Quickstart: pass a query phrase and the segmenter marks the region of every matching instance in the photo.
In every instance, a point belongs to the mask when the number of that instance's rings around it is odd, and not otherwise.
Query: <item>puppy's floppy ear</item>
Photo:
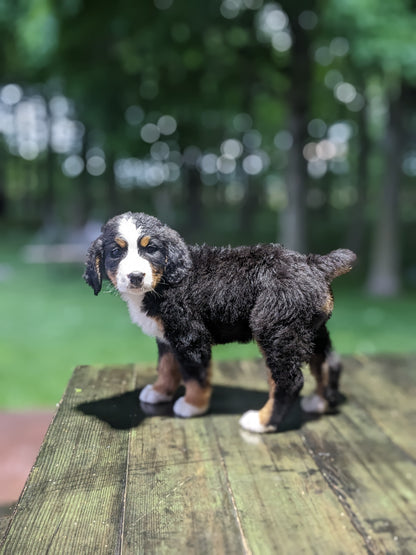
[[[190,254],[187,246],[179,234],[172,230],[169,230],[171,235],[168,240],[167,245],[167,254],[166,269],[164,275],[164,280],[168,283],[172,284],[179,283],[188,273],[192,265]]]
[[[95,296],[101,291],[104,268],[104,256],[103,239],[101,234],[90,246],[87,253],[86,265],[83,277],[87,284],[93,288]]]

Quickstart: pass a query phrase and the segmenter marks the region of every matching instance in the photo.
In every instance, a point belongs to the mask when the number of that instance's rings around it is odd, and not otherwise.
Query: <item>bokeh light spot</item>
[[[316,13],[310,10],[306,10],[300,13],[298,20],[301,27],[306,30],[313,30],[316,26],[318,22],[318,17]]]
[[[152,123],[146,123],[142,128],[140,132],[140,135],[143,141],[150,144],[155,142],[159,139],[160,135],[160,132],[159,127]]]
[[[357,93],[355,87],[351,84],[347,82],[343,82],[336,85],[334,89],[334,95],[339,101],[347,104],[352,102],[355,98]]]
[[[233,121],[233,125],[237,132],[244,132],[250,129],[252,126],[253,121],[250,115],[246,113],[239,113],[234,116]]]
[[[310,161],[309,161],[307,165],[307,169],[308,173],[312,178],[317,179],[321,178],[326,174],[327,170],[327,165],[326,161],[318,159],[314,159]]]
[[[68,177],[74,178],[80,175],[84,169],[84,163],[83,159],[79,156],[74,154],[67,157],[62,164],[61,168],[63,173]]]
[[[253,150],[260,147],[261,145],[262,140],[262,136],[260,132],[256,130],[253,129],[248,131],[243,135],[243,139],[242,139],[244,144],[249,150]]]
[[[1,101],[5,104],[11,106],[17,104],[21,100],[23,96],[23,92],[20,86],[16,84],[8,84],[1,89],[0,96]]]
[[[291,133],[289,131],[285,130],[281,130],[275,135],[274,139],[274,143],[276,147],[280,150],[284,151],[288,151],[292,148],[293,144],[293,137]]]
[[[217,172],[217,158],[218,158],[215,154],[211,153],[208,153],[203,156],[202,157],[200,163],[201,169],[204,173],[209,174],[213,174]]]
[[[125,118],[128,124],[132,126],[136,126],[140,124],[143,120],[144,116],[144,112],[143,110],[140,106],[136,105],[132,105],[127,108],[125,112]]]
[[[318,139],[324,137],[327,129],[327,127],[325,123],[322,119],[316,118],[314,119],[313,119],[309,122],[307,127],[309,135],[314,138]]]
[[[88,158],[86,167],[89,174],[93,176],[98,176],[102,175],[105,171],[106,167],[105,159],[101,156],[97,155],[93,155]]]
[[[217,166],[218,171],[219,171],[224,174],[229,174],[233,173],[236,168],[236,162],[234,158],[228,155],[221,155],[217,160],[216,164]]]
[[[329,48],[330,48],[330,52],[335,56],[337,56],[341,57],[346,55],[349,51],[349,43],[347,39],[343,37],[335,37],[331,42]]]
[[[166,160],[169,156],[170,151],[169,147],[167,143],[160,141],[156,141],[158,142],[153,143],[150,150],[151,155],[153,159],[159,161]]]
[[[169,115],[164,115],[159,118],[159,119],[157,123],[157,127],[159,128],[161,134],[166,135],[171,135],[176,132],[177,126],[177,122],[176,120],[173,116]]]
[[[250,175],[256,175],[260,173],[263,169],[263,161],[261,157],[257,154],[251,154],[244,158],[243,163],[242,161],[243,168],[246,173]]]
[[[241,142],[235,139],[228,139],[222,143],[220,148],[222,153],[222,154],[227,155],[233,158],[237,158],[242,155],[243,150],[243,146]]]

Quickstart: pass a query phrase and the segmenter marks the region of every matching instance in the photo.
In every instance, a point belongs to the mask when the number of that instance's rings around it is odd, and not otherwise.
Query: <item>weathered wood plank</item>
[[[413,460],[396,445],[381,429],[366,410],[351,399],[338,416],[330,418],[323,418],[304,427],[302,431],[305,443],[331,490],[337,495],[344,512],[349,518],[371,553],[416,553],[416,498],[414,480],[416,468]]]
[[[12,516],[13,508],[14,507],[0,507],[0,543],[9,525]]]
[[[201,418],[186,421],[173,418],[152,418],[133,431],[131,439],[124,525],[123,553],[214,553],[240,554],[244,552],[234,510],[221,464],[220,455],[211,437],[209,419]]]
[[[75,408],[80,404],[116,394],[121,394],[134,386],[132,367],[122,367],[111,371],[88,368],[77,369],[67,388],[66,394],[54,421],[47,434],[37,461],[32,470],[17,508],[1,552],[6,554],[15,553],[86,553],[90,552],[115,553],[118,547],[118,534],[113,531],[119,521],[124,489],[128,435],[128,430],[118,430],[93,416],[87,417]]]
[[[410,429],[416,430],[416,357],[394,356],[386,356],[370,357],[362,355],[358,357],[349,357],[347,363],[346,389],[345,393],[352,396],[355,402],[365,409],[371,416],[376,424],[389,436],[390,440],[398,446],[416,461],[416,433],[409,434]]]
[[[169,404],[152,412],[138,404],[138,389],[153,380],[154,370],[133,365],[116,368],[79,368],[74,374],[19,503],[0,553],[8,555],[18,553],[193,553],[262,554],[416,553],[414,430],[411,425],[416,377],[404,362],[394,374],[389,371],[393,359],[364,360],[346,359],[343,389],[349,398],[338,414],[308,421],[297,406],[286,421],[283,433],[259,437],[239,430],[238,418],[245,410],[262,406],[267,391],[266,372],[262,362],[223,363],[214,367],[214,394],[211,414],[190,421],[174,418]],[[313,385],[308,377],[306,391]]]
[[[342,516],[342,509],[336,496],[331,492],[313,460],[308,453],[298,431],[294,430],[285,433],[266,436],[256,436],[243,431],[238,432],[238,423],[236,417],[222,418],[212,417],[215,436],[223,456],[224,466],[243,534],[251,552],[260,555],[271,553],[287,554],[298,553],[318,553],[322,554],[343,553],[365,553],[363,543],[357,535],[348,519]]]

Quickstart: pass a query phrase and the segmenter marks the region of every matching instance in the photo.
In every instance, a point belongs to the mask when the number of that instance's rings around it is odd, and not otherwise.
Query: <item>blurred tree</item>
[[[403,120],[403,104],[401,90],[408,82],[414,82],[416,78],[414,31],[416,23],[416,14],[411,4],[406,0],[385,1],[381,6],[376,0],[351,0],[347,3],[330,3],[325,15],[332,28],[341,32],[349,39],[351,46],[351,61],[359,71],[365,71],[368,86],[372,77],[376,75],[383,80],[386,111],[384,134],[384,177],[379,192],[378,207],[370,256],[370,265],[366,290],[371,294],[387,296],[397,294],[400,287],[400,242],[399,191],[403,179],[402,164],[405,139]],[[361,139],[366,141],[365,128]],[[368,151],[367,143],[364,143],[364,150]],[[357,201],[364,200],[361,194]]]
[[[367,254],[366,229],[375,227],[368,289],[381,293],[394,292],[398,287],[400,213],[398,200],[402,183],[402,157],[408,143],[403,122],[410,96],[402,93],[414,85],[414,13],[406,0],[332,2],[297,0],[278,3],[256,0],[224,0],[220,2],[190,3],[183,0],[157,0],[140,4],[132,0],[107,0],[0,0],[0,29],[6,39],[0,44],[0,60],[4,67],[0,109],[22,127],[21,113],[38,110],[40,123],[49,127],[49,138],[37,150],[22,151],[16,137],[3,131],[6,162],[0,170],[10,184],[5,194],[17,207],[14,213],[24,215],[23,203],[32,200],[44,205],[43,216],[69,213],[71,221],[82,225],[93,216],[101,218],[125,209],[149,209],[169,221],[174,212],[180,225],[186,220],[188,238],[200,226],[205,214],[214,215],[213,222],[231,231],[238,240],[270,240],[273,236],[273,223],[278,215],[279,238],[286,246],[300,250],[335,247],[348,229],[349,245]],[[2,105],[6,83],[15,84],[22,98],[13,104]],[[70,146],[57,144],[57,136],[68,128],[75,137]],[[220,221],[219,213],[233,214],[233,225]]]
[[[314,15],[317,7],[316,1],[299,1],[293,2],[285,2],[284,6],[288,13],[293,44],[285,68],[289,84],[287,97],[288,113],[288,129],[293,141],[293,145],[289,152],[287,172],[287,188],[288,204],[282,216],[280,238],[282,243],[289,248],[303,252],[307,250],[306,227],[306,190],[307,180],[306,161],[303,155],[303,149],[308,135],[307,126],[310,118],[311,90],[313,61],[311,57],[311,48],[313,37],[311,26],[302,22],[301,14],[305,14],[306,9]]]
[[[0,42],[0,65],[4,78],[15,76],[13,68],[19,65],[19,60],[16,47],[17,43],[15,29],[13,23],[19,15],[19,10],[17,5],[11,0],[1,0],[0,5],[0,34],[2,38]],[[6,179],[6,171],[5,173],[6,159],[3,142],[0,138],[0,219],[6,216],[7,210]]]

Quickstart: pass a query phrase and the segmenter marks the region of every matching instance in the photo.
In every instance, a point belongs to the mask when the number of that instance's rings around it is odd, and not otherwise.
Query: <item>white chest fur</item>
[[[145,334],[159,339],[164,340],[163,326],[155,319],[147,315],[144,311],[142,305],[143,295],[131,294],[124,293],[120,296],[126,301],[132,322],[139,326]]]

